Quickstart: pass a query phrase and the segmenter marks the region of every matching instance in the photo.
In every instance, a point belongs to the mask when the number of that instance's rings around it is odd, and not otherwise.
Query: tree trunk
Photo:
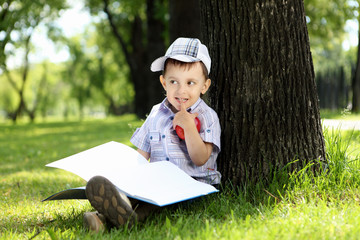
[[[355,75],[352,81],[352,89],[353,93],[352,106],[352,111],[355,112],[359,112],[360,110],[360,26],[359,24],[358,37],[359,37],[358,42],[357,61],[355,72]]]
[[[17,119],[22,115],[24,111],[31,117],[27,108],[24,95],[25,87],[28,78],[29,62],[28,57],[30,50],[30,41],[32,33],[31,33],[26,37],[25,42],[25,44],[24,67],[22,74],[21,83],[20,88],[18,88],[15,82],[8,71],[6,65],[2,66],[5,71],[6,76],[7,74],[7,78],[18,94],[19,99],[19,103],[16,109],[13,113],[8,114],[11,118],[14,123],[16,123]]]
[[[164,5],[164,0],[147,0],[147,8],[146,12],[147,16],[147,61],[145,65],[145,71],[148,83],[147,86],[147,95],[149,100],[142,101],[141,104],[146,106],[143,116],[147,113],[149,113],[153,105],[161,102],[164,97],[163,92],[163,88],[159,80],[159,72],[154,73],[150,71],[150,67],[152,62],[157,58],[165,54],[165,38],[164,40],[165,25],[163,21],[157,14],[158,10],[158,6]],[[144,80],[145,79],[140,79],[140,85]],[[147,104],[144,103],[147,101]]]
[[[299,0],[290,1],[258,0],[201,0],[202,9],[203,35],[208,46],[212,57],[212,86],[210,90],[210,102],[219,116],[222,128],[222,151],[218,159],[218,166],[223,175],[223,180],[230,181],[235,185],[239,186],[249,181],[254,182],[268,177],[272,169],[280,168],[295,160],[300,159],[295,163],[290,165],[290,170],[300,167],[310,161],[316,159],[325,159],[325,151],[316,90],[313,67],[305,18],[303,1]]]
[[[169,7],[170,19],[169,24],[170,42],[172,42],[179,37],[188,37],[197,38],[201,39],[201,33],[200,10],[200,0],[170,0],[169,3]]]
[[[122,50],[129,65],[131,78],[134,85],[135,93],[135,113],[140,117],[145,117],[147,113],[149,113],[153,105],[158,103],[163,99],[161,83],[159,85],[159,73],[155,74],[150,71],[150,65],[151,61],[164,54],[165,45],[163,37],[163,33],[165,26],[161,19],[157,18],[155,13],[155,9],[157,5],[161,6],[163,0],[147,0],[147,8],[146,12],[147,16],[147,36],[147,46],[144,42],[143,33],[143,22],[139,16],[135,16],[132,26],[132,33],[131,42],[127,44],[119,31],[115,21],[115,18],[109,8],[109,0],[103,0],[104,4],[104,11],[107,15],[112,30]]]

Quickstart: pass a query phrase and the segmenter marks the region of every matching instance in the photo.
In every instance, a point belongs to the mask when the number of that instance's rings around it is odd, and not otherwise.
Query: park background
[[[128,113],[135,113],[140,117],[144,117],[154,103],[162,101],[161,88],[158,84],[158,74],[150,74],[149,67],[151,61],[162,54],[173,39],[182,34],[201,38],[200,21],[200,13],[176,18],[189,3],[171,3],[175,5],[168,12],[169,6],[168,1],[128,1],[108,1],[108,11],[103,10],[102,1],[53,2],[49,1],[22,2],[5,0],[1,7],[0,44],[0,121],[24,119],[37,120],[94,117],[103,117]],[[321,109],[352,109],[353,103],[355,71],[357,62],[358,28],[358,1],[337,0],[326,2],[319,0],[304,1],[307,24]],[[188,22],[183,25],[185,17]],[[170,11],[175,16],[171,18]],[[150,81],[155,83],[148,86]]]
[[[0,236],[4,239],[116,239],[121,238],[140,239],[353,239],[359,235],[359,185],[360,179],[358,162],[360,137],[359,131],[348,131],[323,129],[327,163],[315,174],[310,170],[315,163],[310,161],[302,168],[291,171],[286,166],[253,184],[241,181],[234,186],[227,184],[221,194],[209,196],[191,204],[185,203],[179,207],[170,208],[129,230],[125,228],[98,235],[90,235],[82,226],[82,214],[92,208],[86,201],[62,201],[42,203],[41,199],[62,189],[84,185],[84,181],[69,173],[44,167],[48,163],[111,140],[118,141],[130,145],[129,139],[135,129],[139,127],[152,105],[162,100],[164,95],[158,82],[158,74],[151,74],[149,70],[150,61],[163,54],[171,41],[179,35],[201,37],[199,17],[189,5],[197,1],[136,0],[108,1],[93,0],[75,4],[76,8],[86,13],[79,19],[72,19],[67,9],[75,6],[72,2],[46,1],[28,1],[4,0],[0,6],[0,125],[1,201]],[[359,119],[354,104],[357,62],[359,1],[331,0],[304,1],[305,13],[322,118]],[[71,22],[76,28],[70,33],[58,22],[59,17]]]

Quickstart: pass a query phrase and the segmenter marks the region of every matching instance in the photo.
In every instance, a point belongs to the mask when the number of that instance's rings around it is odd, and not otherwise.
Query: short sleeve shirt
[[[170,108],[170,104],[166,97],[163,102],[154,106],[149,115],[142,126],[135,131],[130,141],[138,148],[146,152],[150,153],[150,162],[163,161],[169,161],[173,163],[188,174],[199,181],[211,184],[220,184],[221,175],[217,170],[216,160],[221,148],[220,143],[220,138],[221,130],[219,120],[216,112],[205,103],[201,98],[192,106],[187,110],[192,113],[197,113],[201,124],[201,128],[199,134],[203,141],[213,144],[213,150],[207,162],[202,166],[196,166],[190,158],[185,141],[180,139],[173,128],[172,122],[175,115]]]

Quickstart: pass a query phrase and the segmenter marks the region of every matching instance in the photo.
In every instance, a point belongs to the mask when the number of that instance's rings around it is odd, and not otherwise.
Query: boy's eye
[[[176,84],[179,83],[175,80],[170,80],[170,83],[172,84]]]
[[[189,80],[188,85],[194,85],[196,83],[194,81],[190,81]]]

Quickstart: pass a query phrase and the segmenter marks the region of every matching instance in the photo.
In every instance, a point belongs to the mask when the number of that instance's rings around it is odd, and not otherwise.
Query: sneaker
[[[106,221],[105,217],[101,214],[97,212],[85,212],[83,218],[83,226],[91,231],[96,232],[104,231],[105,229],[105,225]]]
[[[85,192],[88,199],[93,207],[100,213],[104,215],[106,219],[116,227],[119,227],[127,223],[130,228],[133,225],[137,218],[137,214],[133,210],[129,200],[125,194],[119,192],[115,186],[107,179],[101,176],[95,176],[88,181]]]

